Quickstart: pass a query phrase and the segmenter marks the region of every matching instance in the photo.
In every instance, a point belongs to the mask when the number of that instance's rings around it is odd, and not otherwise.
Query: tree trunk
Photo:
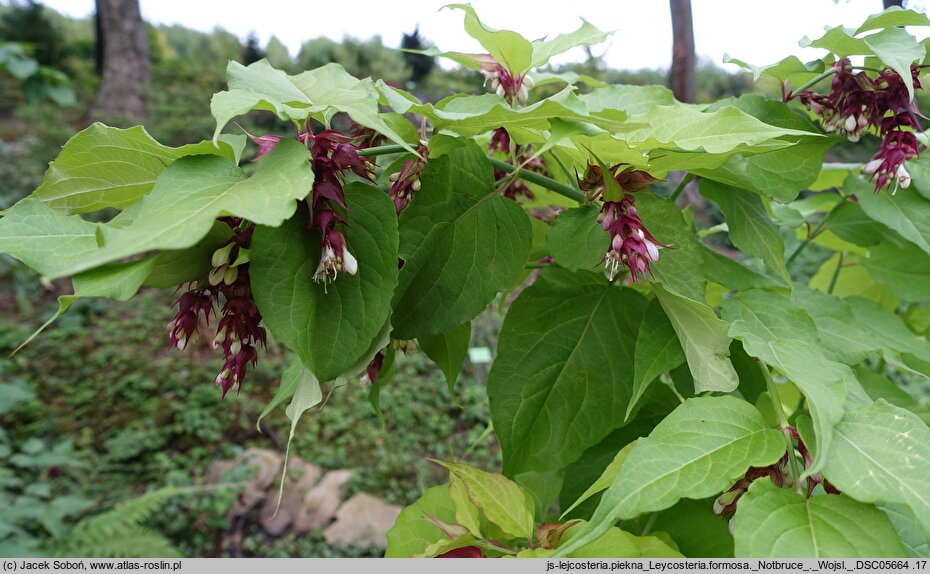
[[[98,53],[101,57],[101,82],[93,112],[95,119],[107,119],[124,118],[136,121],[143,120],[146,114],[145,95],[146,85],[149,79],[149,51],[146,27],[142,19],[138,0],[96,0]]]
[[[892,6],[904,7],[903,6],[903,0],[883,0],[883,5],[884,9],[886,9]]]
[[[673,55],[671,69],[671,84],[674,95],[680,102],[694,102],[696,95],[696,58],[695,54],[691,4],[690,0],[670,0],[670,4],[673,34]]]

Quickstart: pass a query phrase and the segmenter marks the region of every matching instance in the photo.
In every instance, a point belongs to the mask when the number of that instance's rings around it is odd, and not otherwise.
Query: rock
[[[305,495],[300,508],[294,517],[294,530],[298,533],[305,533],[311,530],[321,528],[327,525],[335,513],[340,503],[342,494],[346,485],[353,475],[351,470],[337,470],[326,473],[320,482]]]
[[[306,462],[296,457],[289,459],[288,470],[280,507],[275,515],[279,491],[276,485],[267,491],[264,504],[260,513],[262,527],[269,535],[277,537],[282,535],[293,524],[295,515],[299,513],[304,499],[308,493],[318,482],[323,471],[315,465]]]
[[[209,483],[223,483],[226,475],[238,466],[246,465],[255,469],[254,474],[245,484],[238,501],[230,510],[230,519],[243,516],[265,498],[265,492],[279,474],[283,463],[283,456],[278,452],[266,449],[251,448],[232,461],[218,461],[211,464],[207,471],[205,479]]]
[[[322,532],[328,545],[336,547],[356,546],[385,549],[387,544],[386,533],[394,524],[402,508],[396,505],[388,504],[378,498],[366,493],[358,493],[340,506],[336,514],[336,521]]]

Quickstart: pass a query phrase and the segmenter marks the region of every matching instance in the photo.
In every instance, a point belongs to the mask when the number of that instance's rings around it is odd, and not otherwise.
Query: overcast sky
[[[346,36],[365,38],[380,34],[386,46],[398,46],[403,32],[409,32],[418,24],[423,35],[443,50],[480,51],[480,46],[462,31],[462,11],[440,10],[449,0],[402,1],[396,0],[339,0],[322,2],[318,0],[140,0],[144,19],[154,23],[177,24],[207,32],[218,26],[245,38],[252,31],[264,42],[275,34],[295,55],[303,41],[323,35],[338,40]],[[754,64],[769,64],[791,54],[812,59],[821,55],[821,51],[799,48],[797,42],[804,34],[816,39],[827,25],[857,26],[869,14],[882,10],[882,0],[692,0],[696,48],[697,54],[720,64],[724,52]],[[667,67],[671,58],[671,31],[668,1],[662,0],[540,0],[530,1],[474,0],[470,2],[488,26],[515,30],[532,39],[574,30],[584,17],[603,30],[617,30],[613,38],[593,49],[596,54],[605,54],[608,65],[618,68]],[[91,14],[95,0],[41,0],[64,14],[81,17]],[[554,61],[559,62],[583,59],[583,52],[573,51]],[[925,0],[912,0],[909,5],[922,10]]]

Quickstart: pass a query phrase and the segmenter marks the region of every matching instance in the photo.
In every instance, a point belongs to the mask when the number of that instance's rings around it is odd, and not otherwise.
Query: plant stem
[[[676,188],[673,192],[670,197],[670,201],[674,202],[680,196],[684,189],[694,178],[694,174],[690,173],[686,173],[681,180]]]
[[[821,81],[827,78],[835,73],[835,69],[831,67],[831,68],[822,73],[800,87],[792,91],[788,96],[793,97],[799,93],[812,87]]]
[[[516,168],[512,165],[496,158],[488,157],[493,166],[508,173],[517,173],[518,176],[526,181],[537,184],[565,197],[584,204],[586,201],[584,194],[569,185],[559,182],[541,174],[523,169]]]
[[[832,294],[836,285],[844,261],[845,255],[845,251],[839,254],[836,268],[832,276],[827,292],[828,294]]]
[[[800,479],[800,475],[795,454],[795,449],[792,436],[789,430],[789,424],[779,397],[776,385],[769,369],[765,364],[760,362],[760,367],[766,382],[767,389],[774,408],[776,417],[778,418],[779,428],[783,435],[786,442],[790,469],[792,474],[793,482],[800,493],[802,489]]]
[[[526,181],[539,185],[565,197],[581,203],[587,202],[584,194],[569,185],[557,181],[541,174],[517,168],[507,162],[494,158],[488,157],[489,161],[497,168],[508,173],[514,173]],[[407,152],[401,145],[383,145],[359,150],[358,155],[364,157]]]
[[[807,246],[811,243],[813,239],[817,237],[823,228],[826,222],[833,212],[847,200],[844,196],[826,215],[799,245],[791,254],[786,261],[786,267],[790,267],[792,263]]]

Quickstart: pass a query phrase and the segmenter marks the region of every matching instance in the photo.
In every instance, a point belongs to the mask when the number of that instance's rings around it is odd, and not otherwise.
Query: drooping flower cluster
[[[598,220],[603,229],[608,232],[610,244],[604,258],[606,275],[612,282],[624,266],[630,271],[630,277],[633,282],[645,279],[647,274],[651,275],[651,263],[659,260],[659,249],[671,247],[660,242],[646,229],[636,210],[634,193],[645,189],[647,185],[657,180],[647,173],[630,166],[624,168],[621,163],[608,169],[609,176],[615,180],[622,194],[618,201],[604,201]],[[577,179],[579,186],[591,200],[603,196],[605,188],[603,169],[598,165],[589,164],[583,176]]]
[[[257,344],[266,345],[266,332],[261,315],[253,299],[248,274],[248,250],[254,225],[250,224],[245,225],[237,218],[221,218],[233,231],[232,242],[214,251],[211,268],[206,286],[195,286],[180,296],[177,303],[178,311],[167,327],[170,346],[184,349],[197,331],[200,318],[207,322],[218,308],[219,319],[212,343],[213,348],[221,348],[224,356],[224,362],[214,382],[222,387],[223,397],[232,388],[240,389],[249,365],[255,366],[257,359]]]
[[[534,84],[532,79],[526,75],[513,75],[509,72],[489,53],[475,58],[485,79],[487,89],[495,93],[513,103],[518,102],[525,103],[528,98],[528,90],[532,88]]]
[[[412,199],[413,195],[421,188],[421,175],[426,166],[426,159],[428,152],[426,146],[421,143],[417,148],[418,157],[405,161],[400,171],[390,175],[391,186],[389,194],[394,203],[397,215],[404,210]]]
[[[752,482],[767,475],[776,487],[794,487],[788,452],[776,463],[766,467],[751,467],[744,476],[735,483],[715,500],[713,508],[714,512],[721,516],[728,516],[735,512],[739,500],[748,489]],[[825,492],[829,494],[840,494],[840,491],[823,478],[819,472],[807,477],[806,484],[807,496],[810,496],[815,487],[819,484],[823,486]],[[787,429],[796,443],[797,449],[803,459],[805,468],[809,468],[813,461],[812,456],[795,428],[789,426]]]
[[[874,79],[864,71],[853,72],[848,58],[834,62],[834,74],[830,94],[821,94],[808,90],[786,95],[786,100],[797,98],[810,109],[821,116],[826,131],[839,133],[855,143],[871,128],[882,140],[881,148],[866,165],[864,170],[875,183],[876,192],[885,187],[906,188],[910,185],[910,176],[905,167],[905,162],[917,156],[919,152],[916,131],[922,131],[918,119],[919,111],[916,100],[911,100],[906,81],[892,69],[884,68]],[[920,89],[919,66],[912,65],[910,79],[915,89]]]
[[[343,188],[344,172],[349,171],[365,179],[374,180],[374,165],[358,154],[359,147],[352,143],[351,138],[333,130],[326,130],[314,135],[308,130],[299,137],[311,142],[312,165],[315,179],[309,203],[312,215],[307,228],[319,232],[321,236],[321,252],[320,261],[313,275],[314,281],[326,284],[333,281],[342,273],[357,274],[357,261],[347,247],[344,234],[338,227],[347,223],[335,210],[336,205],[347,211]]]
[[[489,147],[489,153],[501,152],[505,155],[504,161],[521,169],[539,173],[545,173],[545,165],[541,157],[533,157],[533,146],[514,144],[505,128],[499,128],[493,131]],[[495,167],[494,172],[495,181],[506,181],[506,185],[502,191],[503,196],[515,200],[521,197],[531,199],[535,196],[524,181],[519,177]]]

